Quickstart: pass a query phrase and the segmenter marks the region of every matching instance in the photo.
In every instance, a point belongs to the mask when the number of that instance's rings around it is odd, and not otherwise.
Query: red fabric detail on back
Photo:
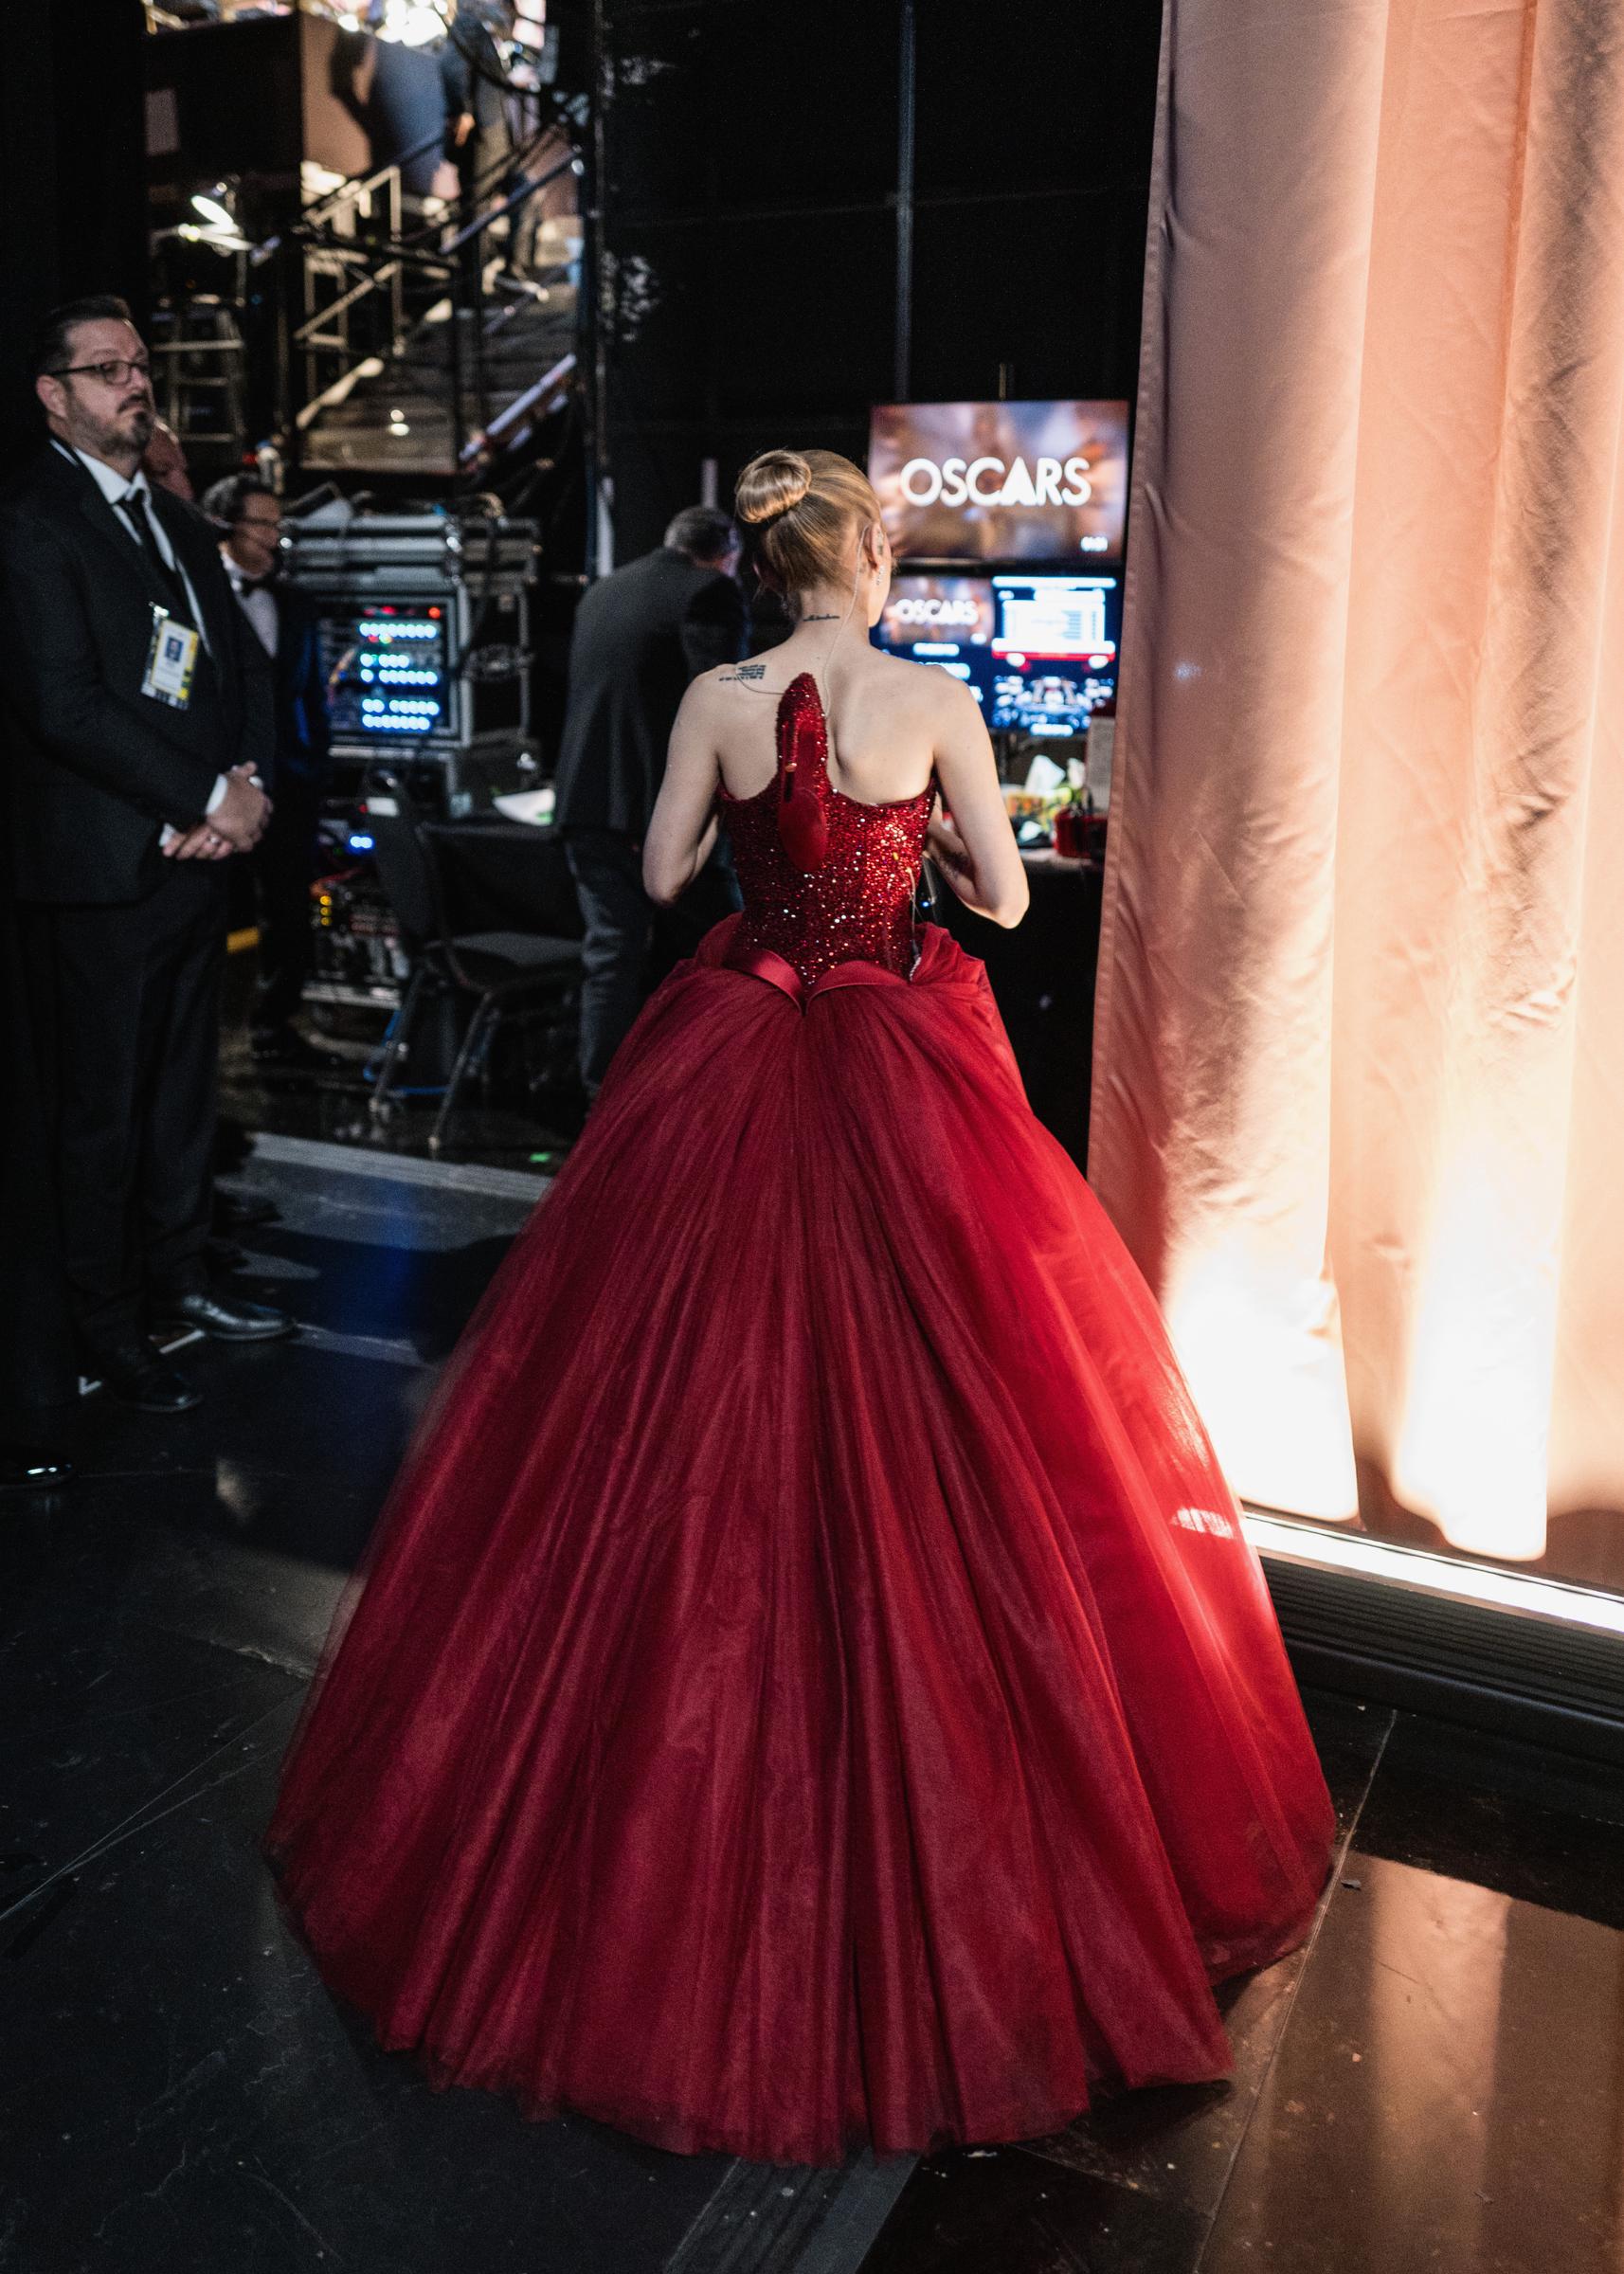
[[[790,863],[803,875],[817,872],[827,858],[829,793],[826,722],[813,677],[803,672],[792,680],[781,698],[777,713],[778,786],[777,812],[779,835]]]

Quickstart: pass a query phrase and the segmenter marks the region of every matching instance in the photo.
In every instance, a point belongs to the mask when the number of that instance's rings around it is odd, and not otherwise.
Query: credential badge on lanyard
[[[153,628],[141,693],[181,711],[189,707],[200,637],[197,631],[173,620],[167,609],[152,603]]]

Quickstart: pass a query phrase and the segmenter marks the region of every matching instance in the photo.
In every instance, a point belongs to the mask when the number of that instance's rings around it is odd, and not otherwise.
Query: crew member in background
[[[743,657],[747,617],[738,583],[739,533],[728,514],[701,505],[676,515],[660,548],[596,583],[582,598],[571,639],[567,708],[556,777],[555,824],[561,828],[586,926],[580,1067],[587,1096],[595,1096],[615,1051],[634,1022],[657,972],[649,968],[654,911],[641,887],[641,843],[663,775],[672,725],[689,682],[702,672]],[[675,911],[696,944],[699,929],[740,905],[730,856],[723,843]]]
[[[490,200],[503,189],[514,148],[506,97],[506,78],[495,38],[511,32],[513,11],[504,0],[459,0],[439,59],[446,112],[447,153],[458,170],[460,195],[460,225],[465,227],[473,216],[478,196]],[[465,265],[476,269],[481,259],[479,241],[474,240],[464,254]]]
[[[266,781],[272,803],[270,821],[252,856],[259,911],[259,976],[250,1017],[251,1050],[256,1063],[286,1070],[329,1070],[334,1060],[298,1033],[294,1023],[312,965],[311,884],[316,872],[317,830],[328,774],[330,737],[326,690],[316,614],[298,590],[278,580],[282,511],[274,493],[256,476],[241,473],[215,483],[205,495],[204,509],[222,531],[220,558],[253,636],[272,661],[275,690],[275,747]]]
[[[206,1265],[226,899],[223,858],[251,849],[265,826],[272,729],[269,667],[233,604],[210,528],[194,510],[150,485],[139,465],[154,422],[148,356],[122,300],[104,296],[72,302],[45,319],[31,363],[51,438],[0,501],[0,689],[9,713],[12,850],[27,982],[36,1023],[69,1304],[81,1363],[117,1397],[148,1412],[173,1413],[198,1403],[199,1392],[155,1351],[148,1329],[182,1323],[225,1340],[262,1340],[291,1331],[283,1313],[210,1290]]]

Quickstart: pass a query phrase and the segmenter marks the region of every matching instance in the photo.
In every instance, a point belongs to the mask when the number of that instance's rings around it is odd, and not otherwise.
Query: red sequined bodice
[[[738,800],[721,789],[717,799],[730,837],[744,901],[738,946],[773,951],[790,964],[807,986],[838,964],[860,959],[906,978],[915,958],[913,900],[935,789],[934,782],[912,799],[872,804],[845,796],[827,783],[825,725],[810,675],[803,675],[785,692],[778,716],[779,768],[774,780],[754,796]]]

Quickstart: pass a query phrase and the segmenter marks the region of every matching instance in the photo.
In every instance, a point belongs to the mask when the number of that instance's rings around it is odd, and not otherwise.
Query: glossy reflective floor
[[[1270,2268],[1295,2274],[1621,2274],[1624,2256],[1624,1794],[1603,1774],[1324,1693],[1308,1703],[1348,1843],[1308,1950],[1224,1994],[1237,2065],[1231,2085],[1109,2100],[1066,2134],[1021,2148],[821,2175],[670,2157],[580,2121],[533,2126],[485,2095],[435,2092],[330,2000],[280,1919],[256,1850],[280,1754],[329,1618],[438,1363],[541,1186],[510,1169],[351,1151],[289,1133],[262,1137],[240,1182],[276,1201],[278,1220],[247,1232],[245,1287],[285,1303],[303,1323],[298,1343],[238,1352],[198,1344],[177,1355],[208,1393],[196,1412],[164,1422],[83,1401],[80,1481],[58,1500],[0,1502],[0,2269],[18,2274],[249,2274],[304,2266],[391,2274],[1107,2274]]]
[[[887,2274],[1616,2274],[1624,2261],[1624,1808],[1617,1777],[1323,1693],[1307,1700],[1347,1843],[1308,1948],[1243,1986],[1227,2013],[1237,2066],[1227,2089],[1128,2096],[1052,2141],[929,2160],[917,2170],[863,2270]]]
[[[226,1131],[270,1131],[325,1141],[370,1153],[426,1158],[442,1094],[438,1087],[419,1090],[403,1083],[381,1118],[371,1110],[376,1063],[390,1019],[387,1010],[316,1006],[302,1022],[325,1061],[318,1071],[283,1072],[255,1064],[244,1021],[254,958],[241,954],[230,958],[226,986],[228,1016],[221,1042],[220,1100]],[[581,1128],[586,1107],[569,1061],[574,1033],[548,1036],[544,1052],[533,1036],[502,1031],[493,1049],[486,1077],[469,1082],[447,1127],[442,1158],[504,1166],[533,1175],[554,1172]],[[539,1055],[552,1079],[534,1079]],[[446,1047],[454,1048],[461,1029],[453,1025]]]
[[[478,1164],[457,1167],[265,1136],[241,1186],[276,1200],[279,1219],[247,1232],[244,1288],[288,1306],[302,1323],[298,1342],[244,1350],[195,1344],[175,1353],[207,1395],[196,1411],[165,1421],[82,1400],[79,1480],[62,1496],[0,1502],[0,2268],[9,2273],[256,2274],[318,2265],[400,2274],[755,2274],[803,2263],[854,2270],[908,2175],[860,2160],[844,2173],[788,2172],[662,2155],[584,2121],[531,2126],[506,2103],[475,2093],[438,2094],[330,1999],[280,1918],[258,1851],[280,1756],[331,1616],[434,1371],[542,1187],[537,1179]]]

